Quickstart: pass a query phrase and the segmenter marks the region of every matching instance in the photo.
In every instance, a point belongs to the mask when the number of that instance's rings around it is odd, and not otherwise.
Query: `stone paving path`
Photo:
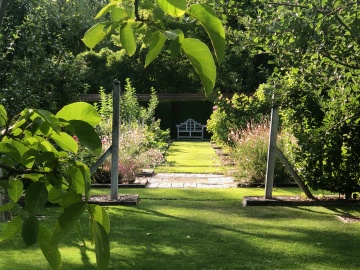
[[[231,188],[236,187],[236,185],[233,178],[215,174],[196,174],[174,173],[158,173],[150,177],[145,177],[148,182],[147,188],[152,188]]]

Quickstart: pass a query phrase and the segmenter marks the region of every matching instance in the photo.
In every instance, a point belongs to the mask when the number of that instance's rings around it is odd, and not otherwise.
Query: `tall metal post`
[[[119,157],[119,142],[120,124],[119,120],[120,116],[120,95],[121,89],[119,80],[114,80],[113,97],[113,109],[112,132],[112,138],[111,161],[111,200],[118,200],[118,181],[119,169],[118,165]]]
[[[272,109],[271,112],[271,121],[270,128],[269,143],[267,159],[266,177],[265,188],[265,199],[271,199],[272,197],[272,193],[274,176],[276,149],[277,132],[278,128],[279,112],[277,105],[274,104]],[[275,102],[274,97],[273,95],[273,102]]]

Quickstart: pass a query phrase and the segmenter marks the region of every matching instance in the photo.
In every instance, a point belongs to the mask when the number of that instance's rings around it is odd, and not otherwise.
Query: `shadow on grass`
[[[350,232],[340,226],[336,220],[324,219],[316,213],[308,213],[302,209],[292,208],[273,208],[270,215],[266,215],[269,209],[260,208],[248,210],[255,212],[252,218],[244,218],[242,211],[238,209],[227,210],[222,207],[213,209],[216,203],[207,208],[206,203],[202,202],[187,204],[172,201],[163,203],[163,207],[152,207],[144,206],[140,208],[120,209],[122,222],[116,225],[119,229],[112,234],[112,239],[118,239],[123,249],[130,250],[131,255],[115,257],[113,263],[127,269],[296,269],[321,269],[356,269],[359,260],[357,254],[360,238],[357,232]],[[211,214],[218,220],[209,219]],[[263,262],[267,262],[267,268]]]
[[[342,224],[334,218],[334,213],[348,211],[348,208],[327,209],[320,207],[242,207],[239,201],[227,199],[223,201],[151,200],[145,200],[137,207],[107,207],[111,222],[111,230],[109,237],[111,244],[111,263],[109,269],[233,269],[357,269],[360,262],[358,254],[360,240],[359,227],[355,224]],[[64,269],[97,269],[90,262],[88,255],[79,258],[79,264],[71,263],[64,261]],[[66,239],[66,245],[76,245],[72,235]],[[7,260],[2,254],[2,261],[11,266],[11,259]],[[86,228],[87,220],[83,219],[81,224]],[[23,264],[24,269],[36,269],[28,266]],[[17,262],[17,266],[21,266],[21,262]]]

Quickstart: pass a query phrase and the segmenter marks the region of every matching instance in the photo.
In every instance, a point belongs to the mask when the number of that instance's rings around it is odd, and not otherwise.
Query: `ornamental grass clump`
[[[142,169],[149,168],[153,168],[164,161],[164,154],[160,149],[147,147],[147,127],[143,127],[139,125],[132,125],[129,130],[121,135],[119,139],[119,174],[121,181],[130,182],[134,182],[137,174],[141,172]]]
[[[235,169],[234,176],[245,185],[263,185],[265,181],[266,175],[267,153],[268,149],[269,131],[270,129],[268,120],[258,124],[250,122],[248,123],[246,128],[242,129],[234,130],[230,133],[229,138],[233,143],[233,150],[231,151],[231,155],[235,164]],[[275,173],[274,184],[289,182],[290,180],[289,176],[281,162],[277,159],[275,163]]]

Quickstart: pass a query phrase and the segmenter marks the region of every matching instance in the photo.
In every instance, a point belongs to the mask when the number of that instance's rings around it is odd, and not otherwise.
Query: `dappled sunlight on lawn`
[[[147,269],[151,270],[166,269],[330,269],[356,269],[360,262],[358,255],[360,239],[360,223],[344,224],[335,217],[338,213],[359,215],[359,209],[355,207],[296,207],[242,206],[242,200],[244,196],[254,195],[263,196],[264,188],[202,189],[119,189],[120,194],[139,194],[142,199],[141,205],[133,206],[111,206],[105,207],[111,221],[111,230],[109,236],[111,251],[110,269]],[[45,259],[33,260],[34,256],[42,257],[41,252],[35,247],[26,249],[19,236],[15,241],[1,243],[0,256],[1,270],[26,269],[48,269]],[[63,255],[64,263],[63,269],[96,269],[94,262],[94,246],[86,239],[88,249],[85,253],[75,231],[67,235],[60,247],[60,251]],[[274,188],[274,195],[299,195],[302,191],[297,188]],[[43,214],[50,217],[45,221],[50,228],[54,223],[53,214],[60,208],[54,207],[49,209]],[[88,218],[82,218],[81,224],[86,236],[88,231]],[[101,191],[110,194],[110,189]],[[23,259],[18,261],[19,253]]]
[[[131,269],[131,262],[136,269],[156,269],[156,266],[162,265],[167,269],[299,269],[304,265],[308,266],[304,269],[316,269],[321,263],[323,269],[353,269],[359,261],[355,255],[357,243],[360,239],[357,232],[360,228],[358,226],[350,225],[353,230],[349,232],[330,212],[325,215],[322,213],[310,212],[305,209],[289,207],[242,207],[237,201],[200,201],[170,200],[154,201],[145,199],[139,207],[133,208],[118,208],[111,213],[115,218],[117,210],[122,215],[117,224],[120,231],[112,237],[120,241],[112,243],[120,256],[124,256],[125,260],[117,259],[118,263],[126,269]],[[352,247],[350,252],[353,260],[343,260],[350,255],[346,248],[348,244]],[[238,268],[240,259],[242,267]],[[264,261],[268,262],[267,266],[263,265]],[[126,231],[121,233],[121,227]],[[183,260],[185,255],[187,260]]]

